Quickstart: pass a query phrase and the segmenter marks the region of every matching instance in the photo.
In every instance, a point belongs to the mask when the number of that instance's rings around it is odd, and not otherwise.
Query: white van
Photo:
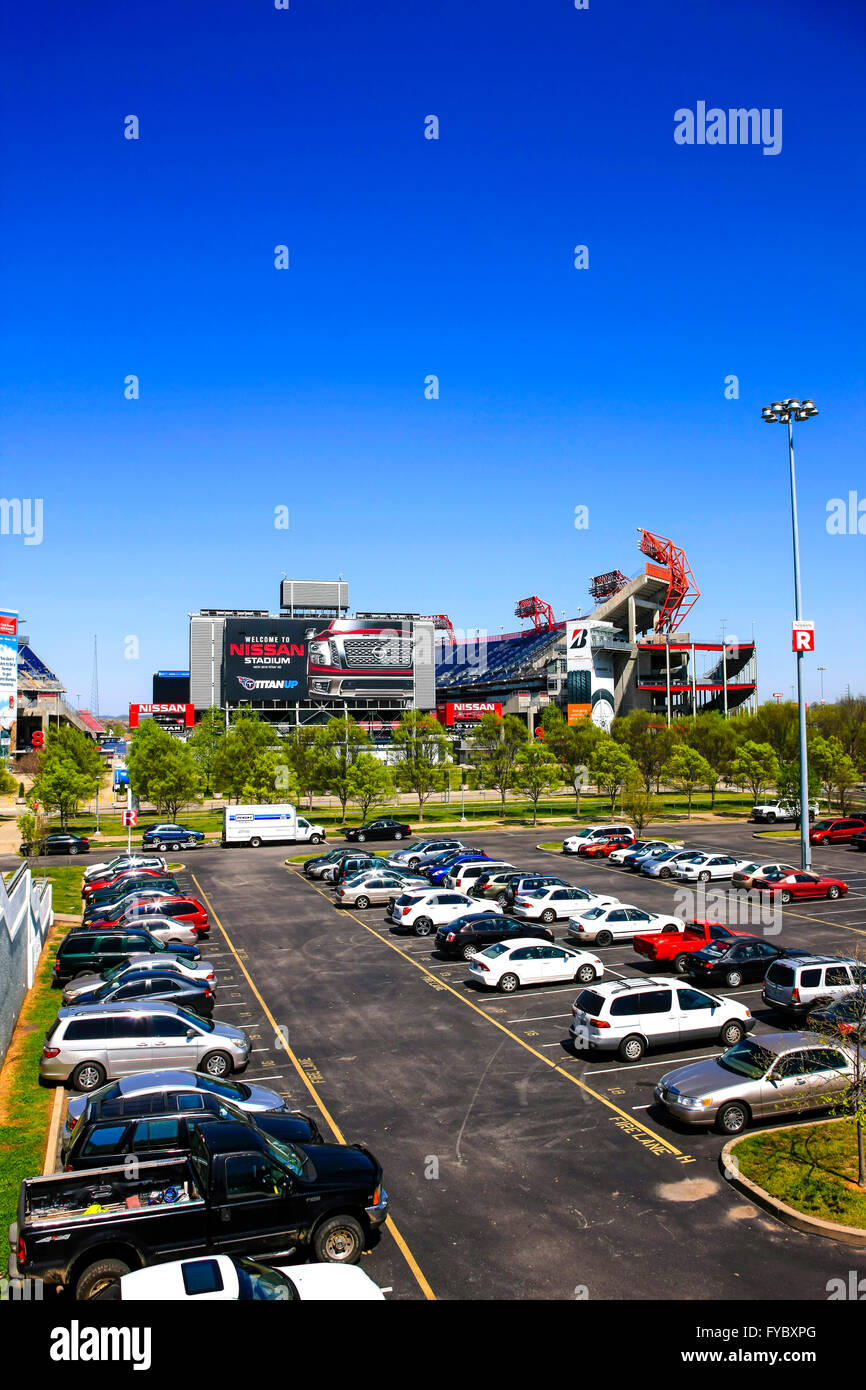
[[[286,804],[263,804],[226,806],[223,813],[222,845],[245,845],[256,848],[267,843],[300,843],[321,844],[325,839],[325,831],[321,826],[312,824],[303,817],[298,815],[294,806]]]

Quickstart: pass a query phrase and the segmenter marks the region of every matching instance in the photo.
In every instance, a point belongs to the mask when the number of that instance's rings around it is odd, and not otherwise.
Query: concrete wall
[[[51,884],[45,881],[34,881],[29,865],[23,864],[7,882],[0,881],[0,1063],[5,1056],[25,995],[33,983],[41,951],[53,920]]]

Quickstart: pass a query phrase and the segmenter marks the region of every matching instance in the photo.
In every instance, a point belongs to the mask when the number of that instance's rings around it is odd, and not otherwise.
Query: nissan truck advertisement
[[[412,627],[408,622],[378,623],[357,619],[272,618],[268,619],[226,619],[224,639],[224,687],[228,703],[294,702],[319,697],[324,699],[412,695],[414,684]]]

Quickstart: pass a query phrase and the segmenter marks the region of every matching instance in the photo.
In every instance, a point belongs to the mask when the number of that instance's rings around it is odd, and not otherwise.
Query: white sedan
[[[428,936],[434,928],[450,923],[457,917],[481,914],[502,913],[502,908],[498,904],[481,899],[475,899],[455,890],[444,888],[427,892],[412,890],[401,893],[393,902],[386,913],[385,919],[402,928],[413,930],[417,936]]]
[[[384,1292],[359,1266],[316,1263],[273,1267],[260,1264],[247,1258],[216,1254],[149,1266],[123,1275],[107,1296],[129,1301],[384,1301]]]
[[[539,920],[548,924],[555,920],[569,918],[592,907],[616,904],[620,901],[615,895],[594,894],[583,888],[551,885],[520,894],[515,900],[512,911],[514,916],[528,920]]]
[[[632,905],[619,903],[612,907],[593,907],[586,912],[569,918],[568,939],[581,943],[592,941],[599,946],[608,946],[615,940],[628,940],[637,935],[657,934],[672,929],[679,931],[684,929],[684,919],[668,914],[650,912]]]
[[[691,882],[707,882],[711,880],[730,879],[734,873],[747,865],[751,861],[721,853],[705,853],[677,865],[674,870],[674,877],[680,881]]]
[[[522,938],[508,943],[498,942],[473,956],[468,967],[474,983],[509,994],[521,986],[570,981],[589,984],[600,978],[604,972],[603,961],[589,952],[558,945],[548,945],[533,938]]]

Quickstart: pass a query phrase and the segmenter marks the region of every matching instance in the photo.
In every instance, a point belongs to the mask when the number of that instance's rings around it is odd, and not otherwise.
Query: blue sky
[[[800,428],[797,453],[805,615],[819,626],[807,693],[817,698],[817,664],[826,665],[826,696],[866,688],[862,603],[866,535],[827,535],[827,501],[866,491],[863,355],[863,67],[866,25],[855,3],[642,4],[595,0],[582,12],[566,0],[343,4],[293,0],[287,13],[262,0],[71,6],[49,1],[7,16],[5,29],[2,413],[3,495],[43,498],[43,543],[0,535],[0,602],[21,610],[37,650],[87,704],[94,632],[99,636],[101,709],[149,697],[152,670],[187,666],[187,612],[203,606],[277,606],[279,577],[348,577],[353,605],[449,613],[456,627],[514,630],[513,601],[536,592],[570,615],[589,608],[587,577],[613,567],[638,572],[637,526],[659,530],[685,548],[703,594],[688,623],[696,637],[757,633],[761,697],[790,689],[791,552],[784,429],[761,424],[760,406],[785,395],[813,396],[822,414]],[[674,111],[707,106],[783,109],[783,149],[675,144]],[[140,140],[122,138],[126,115],[140,117]],[[275,245],[289,245],[290,270],[274,269]],[[140,400],[123,399],[127,374],[140,377]],[[573,268],[576,244],[589,246],[589,269]],[[428,114],[440,118],[439,141],[423,138]],[[439,400],[424,399],[427,375],[440,377]],[[573,527],[577,505],[589,507],[589,530]],[[139,660],[123,658],[127,636],[139,637]],[[278,506],[290,508],[289,531],[274,528]],[[739,399],[725,399],[727,376],[739,377]]]

